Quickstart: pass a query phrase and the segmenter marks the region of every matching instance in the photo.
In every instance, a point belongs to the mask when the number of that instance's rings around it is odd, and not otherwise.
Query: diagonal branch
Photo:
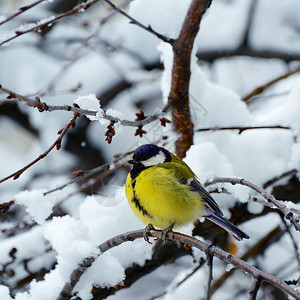
[[[108,0],[104,0],[107,4],[111,6],[112,8],[113,9],[121,14],[130,20],[132,24],[134,24],[149,32],[157,37],[163,41],[167,43],[173,44],[174,40],[163,35],[159,33],[152,29],[152,28],[150,25],[146,26],[126,13],[126,12],[115,5],[110,1]]]
[[[47,20],[47,21],[42,22],[38,22],[36,25],[29,28],[25,30],[16,30],[14,35],[2,41],[0,41],[0,46],[1,46],[13,40],[22,35],[26,34],[30,32],[41,30],[47,26],[57,22],[58,21],[63,18],[85,10],[96,3],[101,0],[89,0],[86,2],[84,2],[75,6],[70,10]]]
[[[171,89],[168,98],[168,104],[172,109],[172,118],[174,127],[179,136],[179,138],[175,145],[175,149],[176,153],[180,158],[184,157],[186,152],[193,143],[193,126],[191,118],[189,103],[189,89],[191,70],[190,71],[191,59],[191,54],[196,36],[199,30],[200,23],[203,15],[211,4],[211,0],[192,0],[192,1],[187,13],[179,35],[173,44],[173,54],[174,52],[171,84]]]
[[[74,128],[76,120],[79,116],[78,114],[74,114],[73,118],[69,121],[65,127],[60,131],[59,132],[59,136],[55,141],[45,152],[41,154],[35,159],[31,162],[19,170],[0,180],[0,184],[9,179],[12,178],[15,180],[19,178],[26,170],[44,158],[56,147],[57,150],[59,150],[61,146],[61,142],[63,138],[67,132],[70,128]]]
[[[260,94],[268,88],[273,85],[284,79],[285,79],[299,72],[300,72],[300,67],[288,72],[262,85],[254,89],[254,90],[244,97],[241,99],[245,102],[247,102],[250,100],[255,96],[259,95]]]
[[[17,12],[14,13],[9,16],[2,21],[0,22],[0,26],[14,18],[26,11],[39,4],[42,2],[46,1],[44,0],[40,0],[36,1],[30,4],[20,7]]]
[[[217,183],[225,183],[238,184],[246,186],[252,189],[261,195],[270,203],[271,203],[282,212],[286,219],[288,219],[294,226],[297,231],[300,231],[300,227],[299,218],[295,217],[294,213],[290,210],[284,205],[278,201],[277,201],[275,197],[267,192],[263,189],[257,186],[250,182],[243,179],[235,178],[219,177],[217,177],[212,180],[206,183],[205,186],[211,185]]]

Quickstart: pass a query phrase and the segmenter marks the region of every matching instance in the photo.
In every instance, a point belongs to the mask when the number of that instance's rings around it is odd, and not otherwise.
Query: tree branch
[[[168,104],[172,109],[172,115],[173,125],[176,131],[180,136],[175,145],[175,152],[180,158],[184,157],[186,152],[193,143],[193,126],[191,118],[189,103],[189,88],[191,71],[190,70],[191,54],[193,47],[195,38],[199,30],[200,23],[203,15],[211,4],[211,0],[192,0],[184,21],[179,35],[173,44],[173,63],[171,85],[171,89],[168,98]]]
[[[113,9],[121,14],[130,20],[132,24],[134,24],[149,32],[157,37],[163,41],[170,44],[173,44],[174,40],[165,36],[159,33],[152,29],[152,28],[150,25],[146,26],[129,15],[126,12],[115,5],[110,1],[108,0],[104,0],[107,4],[111,6],[112,8]]]
[[[204,185],[207,186],[217,183],[230,183],[234,185],[237,184],[243,185],[248,187],[259,193],[261,195],[270,203],[271,203],[282,212],[286,219],[288,219],[294,226],[297,231],[300,231],[300,226],[298,218],[295,218],[295,217],[294,213],[290,211],[287,207],[275,199],[275,197],[259,187],[250,182],[243,179],[235,178],[217,177],[212,180],[209,181]]]
[[[275,125],[276,126],[269,125],[271,126],[243,126],[225,127],[219,127],[201,128],[196,130],[197,132],[212,131],[231,130],[236,130],[240,131],[237,133],[241,134],[244,131],[248,130],[263,129],[283,129],[290,130],[291,128],[287,126]]]
[[[244,261],[248,261],[250,258],[254,258],[255,256],[260,255],[266,251],[266,249],[272,245],[272,241],[277,240],[284,235],[284,231],[279,227],[281,226],[276,226],[276,227],[265,235],[258,241],[248,249],[247,250],[240,258],[240,259]],[[214,283],[211,288],[211,295],[213,295],[225,282],[230,277],[236,272],[236,268],[232,268],[228,271],[225,271],[218,279],[214,281]]]
[[[244,97],[241,99],[245,102],[249,101],[250,99],[266,90],[266,89],[282,80],[287,78],[299,72],[300,72],[300,68],[296,68],[295,70],[290,71],[285,74],[278,77],[254,89],[254,90]]]
[[[71,119],[63,129],[59,131],[59,136],[55,141],[45,152],[40,155],[34,160],[22,168],[6,177],[0,180],[0,184],[9,179],[13,177],[14,180],[18,179],[20,176],[22,174],[29,168],[35,164],[39,161],[47,156],[50,152],[52,150],[56,147],[57,150],[59,150],[61,146],[61,142],[63,138],[67,132],[70,128],[74,128],[76,120],[79,115],[78,114],[74,114],[73,118]]]
[[[213,278],[213,256],[208,254],[207,267],[208,265],[208,275],[207,282],[206,293],[205,300],[210,300],[211,294],[211,286]]]
[[[249,300],[255,300],[259,289],[261,285],[261,281],[262,281],[260,277],[255,277],[253,283],[251,290],[249,293],[250,295]]]
[[[69,16],[79,12],[87,9],[91,6],[101,0],[90,0],[86,2],[84,2],[75,6],[70,10],[55,17],[51,18],[48,20],[44,22],[38,22],[36,26],[33,26],[28,29],[24,30],[16,30],[14,35],[0,42],[0,46],[1,46],[13,40],[22,35],[26,34],[30,32],[37,31],[47,27],[47,26],[52,24],[67,16]]]
[[[280,279],[270,274],[264,272],[258,269],[244,261],[212,245],[209,245],[195,238],[182,234],[174,232],[167,232],[167,239],[169,240],[191,245],[199,249],[200,250],[205,252],[212,256],[214,256],[227,263],[229,263],[242,270],[246,273],[266,281],[284,291],[297,299],[300,299],[300,293],[288,285]],[[78,268],[73,271],[68,282],[65,285],[58,296],[57,300],[65,300],[71,298],[73,289],[84,273],[100,255],[107,251],[128,241],[133,241],[139,238],[143,238],[144,229],[124,233],[114,237],[106,241],[99,246],[96,254],[86,258],[79,264]],[[161,238],[162,230],[150,230],[149,236],[155,238]]]
[[[9,95],[7,98],[10,99],[16,99],[23,102],[27,103],[27,105],[36,108],[41,112],[48,111],[48,112],[57,111],[70,111],[81,115],[92,116],[97,116],[98,111],[94,111],[83,109],[77,106],[63,105],[49,105],[46,103],[41,101],[39,97],[35,97],[35,99],[16,93],[0,85],[0,90]],[[166,111],[166,107],[162,109],[162,110],[151,115],[146,117],[142,120],[137,121],[123,120],[105,113],[100,116],[104,119],[118,123],[124,126],[136,127],[143,126],[152,122],[160,118]]]
[[[14,18],[26,11],[39,4],[42,2],[46,1],[44,0],[39,0],[37,1],[36,1],[28,5],[20,7],[17,12],[16,12],[12,14],[8,17],[2,21],[0,22],[0,26]]]

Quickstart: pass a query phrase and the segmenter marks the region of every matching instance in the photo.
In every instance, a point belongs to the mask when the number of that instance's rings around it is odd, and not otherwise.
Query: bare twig
[[[274,205],[273,204],[262,199],[261,199],[254,197],[253,196],[252,201],[253,201],[261,204],[268,207],[273,208],[274,208]],[[291,213],[292,212],[300,217],[300,210],[292,207],[290,209]],[[283,205],[285,205],[285,202],[281,200],[276,200]],[[296,208],[296,205],[295,206]]]
[[[39,4],[42,2],[46,1],[44,0],[39,0],[37,1],[36,1],[28,5],[23,6],[18,9],[18,11],[12,14],[8,17],[2,21],[0,22],[0,26],[14,18],[26,11]]]
[[[209,254],[208,255],[207,265],[208,267],[208,275],[207,282],[206,293],[205,300],[210,300],[211,292],[210,294],[211,289],[211,285],[213,278],[213,256]]]
[[[107,177],[117,170],[123,166],[123,163],[117,163],[114,168],[103,173],[93,178],[86,183],[82,184],[79,188],[65,196],[65,197],[56,203],[54,207],[58,207],[59,206],[65,201],[71,197],[86,190],[94,185],[95,185],[101,182]],[[50,191],[51,192],[54,190]]]
[[[199,30],[200,23],[203,15],[211,4],[211,0],[192,0],[184,21],[179,35],[173,44],[173,61],[171,85],[171,89],[168,98],[168,103],[171,108],[172,106],[172,119],[174,128],[180,137],[175,144],[175,152],[180,158],[184,157],[186,152],[193,143],[193,125],[191,121],[191,117],[189,103],[189,89],[191,69],[190,71],[191,54],[193,47],[195,38]]]
[[[201,257],[199,264],[189,273],[180,281],[177,283],[175,288],[179,287],[181,285],[186,281],[193,275],[203,266],[206,261],[205,259]],[[149,300],[153,300],[158,299],[167,294],[167,291],[165,291],[157,295],[150,298]]]
[[[300,231],[300,225],[299,221],[291,211],[284,205],[275,199],[275,197],[259,187],[250,182],[243,179],[235,178],[217,177],[212,180],[206,183],[206,186],[217,183],[225,183],[238,184],[246,186],[252,189],[257,192],[261,195],[270,203],[271,203],[283,213],[286,219],[288,219],[294,226],[297,231]]]
[[[299,268],[300,266],[300,257],[299,248],[297,242],[296,242],[294,237],[285,219],[281,216],[283,222],[285,226],[287,232],[290,237],[292,243],[295,251],[295,255],[298,263]]]
[[[269,126],[243,126],[225,127],[214,127],[202,128],[195,130],[198,132],[208,131],[212,131],[231,130],[238,130],[239,135],[240,134],[245,131],[247,130],[266,129],[284,129],[288,130],[291,129],[290,127],[286,126],[277,125],[275,126],[271,125]]]
[[[296,169],[292,169],[288,171],[287,171],[282,174],[271,179],[264,183],[263,187],[264,189],[268,188],[268,187],[273,185],[277,182],[285,177],[292,176],[296,174],[297,174],[298,170]]]
[[[167,232],[167,239],[181,243],[188,244],[214,256],[227,263],[229,263],[242,270],[246,273],[266,281],[284,291],[297,299],[300,299],[300,293],[288,285],[280,279],[270,274],[264,272],[258,269],[244,261],[216,247],[205,243],[192,237],[183,234],[172,232]],[[121,234],[110,239],[101,244],[95,254],[85,259],[79,264],[78,268],[73,271],[68,282],[65,285],[58,296],[57,300],[65,300],[71,298],[73,289],[83,274],[93,263],[100,255],[107,251],[128,241],[133,241],[139,238],[143,238],[144,229],[133,231]],[[151,230],[148,235],[155,238],[161,238],[161,230]]]
[[[77,60],[81,51],[91,44],[91,41],[95,41],[98,36],[99,32],[103,25],[107,22],[114,16],[116,12],[114,11],[109,14],[100,20],[94,31],[88,36],[85,39],[81,40],[79,45],[73,50],[71,52],[66,61],[59,72],[57,73],[47,85],[44,89],[38,92],[39,95],[42,96],[53,90],[56,83],[60,80],[62,76]],[[127,5],[129,0],[125,0],[119,5],[122,7],[125,5]]]
[[[167,43],[173,44],[174,40],[163,35],[159,33],[152,29],[152,28],[150,25],[146,26],[126,13],[126,12],[115,5],[110,1],[108,0],[104,0],[107,4],[111,6],[112,8],[113,9],[123,15],[131,21],[131,23],[136,25],[149,32],[157,37],[163,41]]]
[[[73,183],[87,179],[89,177],[99,173],[102,172],[114,171],[122,165],[125,163],[121,162],[119,161],[121,161],[129,155],[133,153],[135,151],[130,151],[118,156],[111,162],[106,163],[99,166],[95,168],[88,170],[82,170],[74,171],[73,173],[76,177],[70,181],[64,184],[46,192],[43,194],[46,195],[52,193],[56,191],[61,190]]]
[[[273,244],[269,241],[271,241],[275,239],[277,240],[281,235],[282,237],[284,233],[280,226],[276,226],[275,228],[265,235],[257,242],[246,251],[240,258],[241,260],[246,261],[255,256],[264,252],[267,248]],[[224,285],[225,281],[231,277],[229,276],[232,276],[236,270],[235,268],[231,268],[231,270],[227,271],[224,272],[218,279],[214,281],[214,283],[211,288],[211,295],[215,293],[220,287]]]
[[[48,20],[44,22],[37,23],[37,25],[33,26],[26,30],[19,30],[15,31],[15,35],[12,36],[8,38],[1,42],[0,41],[0,46],[5,44],[12,40],[13,40],[22,35],[26,34],[30,32],[41,30],[54,23],[65,17],[72,15],[81,11],[84,11],[94,4],[101,0],[90,0],[86,2],[84,2],[75,6],[70,10],[55,17],[51,18]]]
[[[61,146],[61,142],[63,138],[67,132],[70,128],[74,128],[76,120],[79,115],[78,114],[74,114],[73,118],[69,121],[65,127],[60,131],[59,132],[59,136],[55,141],[45,152],[40,155],[34,160],[19,170],[0,180],[0,184],[7,180],[11,178],[15,180],[19,178],[19,176],[29,168],[48,155],[50,151],[54,149],[56,147],[57,150],[59,150]]]
[[[268,82],[267,83],[256,88],[251,92],[249,94],[242,98],[242,100],[246,102],[255,96],[262,93],[264,91],[271,86],[275,84],[284,79],[288,78],[288,77],[297,73],[300,72],[300,68],[296,68],[295,70],[287,72],[287,73],[276,78]]]
[[[197,54],[197,58],[202,61],[214,62],[217,59],[230,57],[241,56],[245,57],[245,56],[257,58],[277,58],[287,62],[295,61],[300,59],[300,54],[296,52],[282,51],[274,49],[268,50],[263,50],[252,48],[248,46],[243,45],[236,49],[231,50],[225,49],[221,49],[205,51],[199,51]]]
[[[255,300],[262,281],[260,277],[255,277],[253,283],[251,290],[249,293],[250,295],[249,300]]]
[[[82,109],[77,106],[63,105],[49,105],[46,103],[41,101],[39,97],[35,97],[35,99],[16,93],[0,85],[0,90],[4,92],[9,95],[8,98],[11,99],[16,99],[23,102],[26,102],[29,106],[37,108],[41,112],[46,111],[50,112],[55,111],[69,111],[83,115],[92,116],[96,116],[98,112],[90,110]],[[124,126],[128,126],[133,127],[143,126],[152,122],[160,118],[164,113],[166,109],[164,107],[161,111],[157,112],[149,116],[146,116],[145,119],[137,121],[123,120],[105,113],[100,116],[104,119],[118,123]]]

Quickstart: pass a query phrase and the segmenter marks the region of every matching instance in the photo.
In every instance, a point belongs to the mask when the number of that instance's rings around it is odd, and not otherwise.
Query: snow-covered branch
[[[136,127],[140,127],[150,123],[160,118],[165,114],[168,107],[166,106],[160,111],[153,114],[149,116],[143,116],[144,118],[140,120],[135,121],[125,120],[115,116],[108,114],[104,111],[100,111],[85,109],[80,108],[78,104],[74,104],[73,106],[69,105],[49,105],[45,102],[42,102],[40,98],[38,97],[33,98],[16,93],[0,85],[0,90],[9,95],[7,98],[10,99],[16,99],[20,101],[25,102],[30,106],[36,108],[41,112],[48,111],[48,112],[59,111],[70,111],[77,114],[101,118],[117,123],[124,126]]]

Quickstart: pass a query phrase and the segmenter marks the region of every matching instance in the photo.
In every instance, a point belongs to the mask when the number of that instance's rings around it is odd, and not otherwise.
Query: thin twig
[[[195,130],[198,132],[208,131],[212,131],[231,130],[236,130],[240,131],[237,133],[241,134],[244,131],[248,130],[265,129],[283,129],[290,130],[291,128],[287,126],[275,125],[276,126],[271,125],[269,126],[243,126],[225,127],[214,127],[202,128]]]
[[[268,187],[273,185],[277,182],[285,177],[290,176],[297,174],[298,170],[296,169],[292,169],[288,171],[287,171],[282,174],[271,179],[264,183],[263,187],[264,189],[268,188]]]
[[[283,51],[273,49],[269,50],[262,50],[251,48],[248,46],[241,45],[241,47],[231,50],[225,49],[221,49],[205,51],[198,51],[197,58],[202,61],[207,61],[212,63],[216,60],[222,58],[241,56],[245,57],[245,56],[257,58],[273,58],[271,59],[277,58],[282,60],[286,62],[286,63],[294,61],[299,60],[300,58],[299,52],[295,52]]]
[[[35,164],[39,161],[47,156],[50,152],[52,150],[56,147],[57,150],[59,150],[61,146],[61,142],[63,138],[69,129],[74,127],[75,125],[76,120],[79,115],[75,114],[74,114],[73,118],[69,121],[65,127],[60,131],[60,135],[59,136],[51,146],[44,152],[31,162],[22,168],[6,177],[1,179],[0,182],[1,183],[11,178],[15,179],[14,180],[19,178],[21,174],[22,174],[29,168]]]
[[[300,266],[300,257],[299,248],[297,242],[296,242],[294,237],[285,219],[281,216],[283,222],[285,226],[287,232],[290,237],[292,243],[295,251],[295,255],[298,263],[299,268]]]
[[[258,269],[244,261],[234,256],[227,252],[220,249],[215,246],[209,245],[192,237],[182,234],[174,232],[167,232],[166,238],[170,240],[186,244],[188,244],[212,255],[227,263],[229,263],[242,270],[246,273],[258,278],[262,278],[262,280],[266,281],[284,291],[297,299],[300,299],[300,293],[288,285],[280,279],[270,274],[264,272]],[[65,284],[58,297],[57,300],[65,300],[71,298],[73,289],[83,274],[93,263],[100,255],[107,251],[128,241],[133,241],[136,239],[143,238],[144,233],[144,229],[128,232],[114,237],[104,242],[98,246],[98,250],[92,255],[84,259],[75,270],[71,273],[70,280]],[[161,238],[162,230],[150,230],[149,236],[155,238]]]
[[[249,300],[255,300],[259,289],[261,285],[262,279],[259,277],[255,277],[253,283],[251,290],[249,293],[250,295]]]
[[[288,77],[297,73],[300,72],[300,68],[296,68],[295,70],[290,71],[285,74],[278,77],[268,82],[267,83],[256,88],[251,92],[249,94],[242,98],[242,100],[246,102],[248,101],[255,96],[262,93],[264,91],[271,86],[275,84],[284,79],[288,78]]]
[[[132,24],[134,24],[149,32],[157,37],[163,41],[170,44],[173,44],[174,40],[174,39],[169,38],[164,35],[161,34],[152,29],[152,28],[150,25],[146,26],[126,13],[126,12],[115,5],[110,1],[108,0],[104,0],[106,3],[112,7],[112,9],[118,12],[130,20]]]
[[[248,261],[251,258],[263,253],[266,249],[272,245],[271,241],[278,240],[278,238],[284,235],[284,231],[282,230],[280,226],[276,226],[276,227],[265,235],[257,242],[248,249],[247,250],[240,258],[240,259],[244,261]],[[231,268],[229,271],[225,271],[218,279],[214,281],[214,283],[211,288],[211,295],[213,295],[220,287],[224,286],[225,281],[231,277],[234,273],[236,270],[235,268]]]
[[[79,188],[65,196],[65,197],[56,203],[54,207],[58,207],[65,201],[69,199],[73,196],[86,190],[94,185],[95,185],[101,182],[107,177],[117,170],[123,166],[123,163],[118,163],[120,164],[116,164],[114,168],[103,173],[102,173],[94,178],[93,178],[86,183],[82,184]]]
[[[85,39],[81,40],[79,45],[73,50],[71,52],[66,61],[62,67],[58,72],[50,81],[45,88],[37,93],[41,96],[48,94],[48,92],[53,90],[55,85],[61,78],[64,73],[76,62],[79,57],[80,52],[85,49],[89,44],[90,46],[91,41],[95,41],[99,34],[99,32],[103,25],[111,19],[116,13],[115,11],[114,11],[109,14],[100,20],[94,31],[88,36]],[[125,0],[119,5],[122,7],[125,5],[127,5],[129,0]]]
[[[52,193],[56,191],[61,190],[73,183],[84,180],[91,176],[92,176],[101,172],[114,171],[118,168],[119,168],[119,165],[123,165],[124,163],[119,161],[124,159],[129,155],[133,153],[135,151],[130,151],[118,156],[111,162],[106,163],[99,166],[95,168],[88,170],[78,170],[72,173],[77,177],[64,184],[46,192],[43,194],[46,195]]]
[[[213,278],[213,256],[209,254],[208,255],[207,265],[208,267],[208,275],[207,282],[206,293],[205,300],[210,300],[211,294],[211,285]]]
[[[39,4],[40,3],[46,1],[44,0],[39,0],[37,1],[36,1],[31,4],[20,7],[17,12],[16,12],[12,14],[8,17],[2,21],[0,22],[0,26],[14,18],[26,11]]]
[[[270,208],[273,208],[274,210],[274,206],[273,204],[266,201],[266,200],[254,197],[252,197],[252,201],[259,203]],[[297,208],[289,207],[290,211],[297,215],[298,215],[299,218],[300,216],[300,209],[295,209]],[[283,205],[285,205],[285,201],[280,200],[276,200]],[[297,207],[296,205],[295,203],[295,207]]]
[[[288,219],[294,226],[297,231],[300,231],[300,225],[299,220],[295,217],[294,213],[290,210],[284,205],[275,199],[275,197],[259,187],[250,182],[243,179],[235,178],[219,177],[217,177],[212,180],[206,183],[206,186],[217,183],[225,183],[238,184],[246,186],[254,190],[264,197],[267,201],[271,203],[283,213],[286,219]]]
[[[51,18],[45,22],[37,23],[37,25],[30,28],[26,30],[19,30],[15,31],[15,35],[12,36],[1,42],[0,41],[0,46],[13,40],[20,36],[28,33],[31,32],[40,30],[54,23],[67,16],[68,16],[72,15],[81,11],[84,11],[94,4],[101,0],[90,0],[86,2],[84,2],[75,6],[70,10],[55,17]]]

